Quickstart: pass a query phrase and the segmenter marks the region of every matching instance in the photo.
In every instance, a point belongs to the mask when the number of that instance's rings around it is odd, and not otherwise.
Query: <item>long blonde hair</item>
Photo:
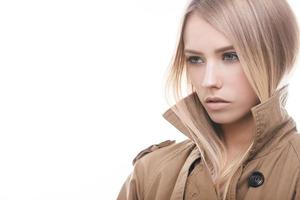
[[[249,82],[261,102],[265,101],[277,90],[284,77],[291,72],[294,65],[298,57],[299,45],[299,29],[297,20],[291,8],[286,0],[192,0],[188,2],[182,19],[175,51],[168,69],[167,74],[165,93],[169,105],[175,104],[169,100],[170,97],[177,102],[182,98],[182,86],[186,86],[186,93],[195,92],[195,88],[191,84],[187,77],[186,65],[186,61],[184,53],[183,31],[188,17],[192,12],[196,12],[207,22],[231,41],[239,57],[240,63]],[[226,150],[220,136],[198,132],[196,115],[191,112],[187,105],[180,104],[172,109],[178,116],[189,131],[191,136],[200,144],[199,149],[204,162],[209,168],[219,196],[221,199],[225,199],[232,176],[239,167],[253,144],[253,141],[248,149],[229,166],[225,167],[226,159]],[[198,106],[200,111],[201,107],[199,100],[195,99],[195,105]],[[215,130],[218,130],[218,126],[212,122]]]

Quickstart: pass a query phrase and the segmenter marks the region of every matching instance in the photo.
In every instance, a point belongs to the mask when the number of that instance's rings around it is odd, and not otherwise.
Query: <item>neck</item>
[[[249,146],[251,143],[254,133],[254,121],[251,112],[249,112],[249,113],[239,120],[229,124],[220,124],[221,129],[221,133],[223,140],[223,141],[228,152],[228,154],[230,154],[234,156],[241,152],[246,150]]]

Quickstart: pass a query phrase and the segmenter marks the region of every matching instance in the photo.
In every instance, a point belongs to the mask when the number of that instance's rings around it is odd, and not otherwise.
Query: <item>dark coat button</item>
[[[264,183],[264,177],[262,173],[258,171],[254,171],[249,177],[248,182],[249,186],[254,187],[258,187]]]

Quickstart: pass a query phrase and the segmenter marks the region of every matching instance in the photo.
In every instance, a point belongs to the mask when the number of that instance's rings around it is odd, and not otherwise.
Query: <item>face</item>
[[[233,46],[227,38],[202,19],[196,13],[191,14],[187,20],[184,32],[184,42],[185,56],[187,67],[187,74],[189,79],[194,87],[201,102],[212,120],[216,123],[224,124],[236,122],[246,116],[249,116],[251,107],[258,104],[259,100],[246,77],[239,61],[238,56]],[[211,102],[206,102],[206,97],[212,97]],[[223,99],[224,100],[212,99],[216,97]]]

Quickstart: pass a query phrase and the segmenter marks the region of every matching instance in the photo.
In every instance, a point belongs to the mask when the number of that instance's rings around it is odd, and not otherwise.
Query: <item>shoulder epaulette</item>
[[[134,165],[137,160],[141,158],[147,154],[152,152],[163,147],[169,146],[170,145],[176,142],[176,140],[168,140],[164,141],[158,144],[154,144],[139,152],[135,158],[133,159],[132,164]]]

